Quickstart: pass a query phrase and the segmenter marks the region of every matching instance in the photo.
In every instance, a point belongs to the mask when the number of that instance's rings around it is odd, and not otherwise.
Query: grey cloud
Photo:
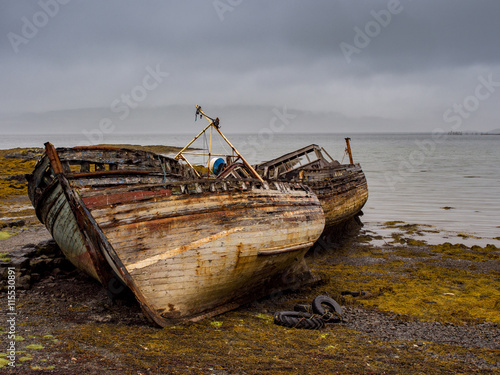
[[[83,110],[71,113],[86,122],[94,118],[91,110],[84,114],[86,108],[100,108],[108,112],[110,103],[133,89],[144,77],[146,67],[158,64],[171,75],[140,104],[141,113],[148,119],[150,132],[156,129],[153,110],[146,116],[147,109],[204,102],[214,106],[264,106],[288,105],[306,113],[328,113],[342,123],[363,129],[358,118],[369,119],[376,125],[375,130],[385,130],[389,124],[427,123],[421,130],[431,130],[442,123],[442,113],[455,101],[459,101],[471,93],[479,75],[491,73],[500,81],[500,50],[496,48],[500,27],[497,18],[500,13],[500,2],[494,1],[459,2],[449,0],[437,2],[400,0],[401,13],[393,14],[389,23],[347,62],[340,47],[341,42],[355,46],[355,27],[364,30],[368,23],[374,21],[373,13],[380,14],[397,1],[260,1],[222,2],[230,7],[221,21],[212,1],[92,1],[72,0],[65,5],[59,4],[58,13],[15,53],[8,38],[10,32],[22,35],[23,16],[30,21],[41,9],[40,2],[2,2],[0,6],[0,79],[2,83],[0,94],[0,120],[13,115],[28,119],[28,113],[39,113],[58,122],[64,117],[48,115],[54,111]],[[495,121],[498,117],[491,103],[484,102],[477,117]],[[11,121],[0,121],[1,128],[15,131]],[[318,119],[314,130],[330,129]],[[47,122],[44,126],[55,131],[62,126]],[[477,123],[471,118],[471,126],[489,126]],[[41,0],[44,5],[57,0]]]

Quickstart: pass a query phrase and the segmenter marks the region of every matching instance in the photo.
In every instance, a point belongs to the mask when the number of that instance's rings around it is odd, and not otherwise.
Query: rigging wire
[[[347,152],[348,154],[347,147],[344,152],[344,154],[342,158],[341,164],[343,164],[344,160],[345,156],[346,158]]]
[[[218,138],[219,143],[222,147],[223,148],[226,155],[232,155],[232,151],[230,154],[229,152],[224,145],[225,144],[221,141],[221,137],[220,136],[216,137]]]

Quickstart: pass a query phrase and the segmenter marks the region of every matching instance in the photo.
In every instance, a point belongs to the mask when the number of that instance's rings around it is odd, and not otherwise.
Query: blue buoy
[[[218,159],[213,159],[210,161],[210,165],[209,168],[212,173],[216,175],[219,175],[226,165],[225,161],[221,158],[216,158]]]

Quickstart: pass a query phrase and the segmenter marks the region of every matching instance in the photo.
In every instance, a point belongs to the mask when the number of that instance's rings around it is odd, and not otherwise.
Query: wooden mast
[[[352,155],[350,145],[350,138],[345,138],[346,144],[346,152],[347,152],[349,156],[350,164],[354,164]]]

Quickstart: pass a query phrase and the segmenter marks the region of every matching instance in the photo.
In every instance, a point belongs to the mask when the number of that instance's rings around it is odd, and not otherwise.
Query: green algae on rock
[[[484,247],[476,246],[468,247],[462,244],[452,244],[448,242],[438,245],[431,245],[430,247],[434,252],[442,254],[444,257],[452,259],[461,259],[473,261],[483,262],[491,260],[500,260],[500,249],[499,249],[493,245],[488,245]]]
[[[14,235],[14,233],[6,231],[0,231],[0,240],[4,240],[9,238]]]
[[[44,348],[44,346],[39,344],[31,344],[27,346],[24,348],[27,349],[39,350]]]

